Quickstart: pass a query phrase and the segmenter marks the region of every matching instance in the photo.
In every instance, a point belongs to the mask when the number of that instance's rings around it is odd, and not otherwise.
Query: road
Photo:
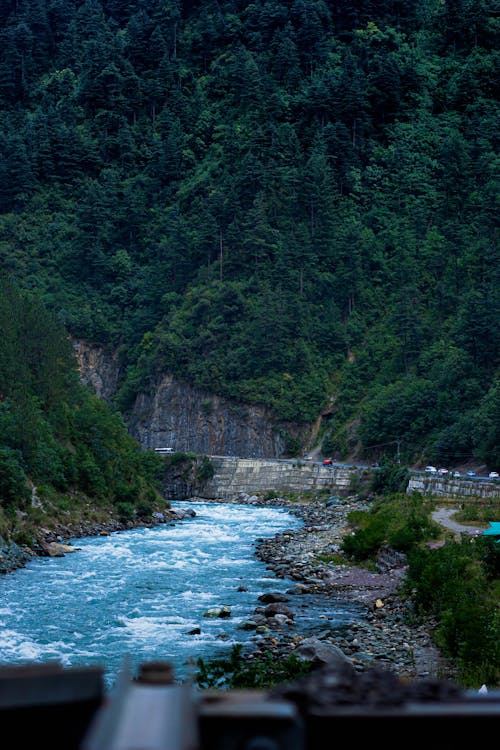
[[[468,534],[472,536],[477,536],[482,533],[483,529],[476,526],[469,526],[460,524],[453,520],[452,516],[457,513],[457,509],[443,508],[439,508],[432,513],[433,520],[448,529],[455,532],[460,533]]]

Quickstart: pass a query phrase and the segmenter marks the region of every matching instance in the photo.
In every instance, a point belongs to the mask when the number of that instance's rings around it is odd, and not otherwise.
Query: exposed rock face
[[[130,432],[145,448],[172,447],[177,451],[211,455],[268,456],[282,456],[285,452],[286,433],[299,432],[296,426],[276,422],[269,411],[262,406],[240,404],[197,389],[176,380],[170,375],[165,374],[152,392],[139,394],[128,421]]]
[[[24,566],[34,555],[32,551],[25,547],[21,547],[14,542],[7,542],[0,536],[0,574],[4,574],[15,570]]]
[[[120,370],[117,354],[100,347],[95,346],[81,341],[74,341],[73,346],[75,353],[83,384],[90,384],[98,397],[104,400],[110,400],[116,391],[118,382],[120,375]]]
[[[287,435],[301,438],[301,433],[309,433],[309,427],[276,421],[271,412],[263,406],[242,404],[219,397],[176,380],[166,372],[148,393],[139,393],[127,421],[128,429],[144,448],[172,447],[175,451],[209,455],[232,455],[252,457],[265,456],[283,456],[286,452]],[[73,343],[83,383],[92,385],[98,397],[109,401],[116,391],[121,373],[117,354],[81,341]]]

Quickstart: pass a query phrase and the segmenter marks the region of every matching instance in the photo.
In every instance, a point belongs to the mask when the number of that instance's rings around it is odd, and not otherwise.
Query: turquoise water
[[[247,642],[256,635],[239,627],[259,607],[258,596],[267,591],[286,591],[292,585],[290,580],[276,578],[254,555],[256,539],[302,526],[300,519],[279,508],[195,502],[176,504],[193,508],[197,516],[176,523],[115,533],[110,536],[71,540],[76,551],[61,558],[36,558],[24,568],[0,577],[0,663],[13,665],[30,662],[58,662],[66,667],[99,665],[104,668],[106,686],[114,685],[126,659],[134,672],[140,663],[164,658],[171,662],[179,679],[186,675],[198,658],[209,659],[228,655],[234,644]],[[297,623],[306,627],[323,614],[301,601]],[[221,605],[231,606],[231,618],[204,618],[208,608]],[[339,607],[330,617],[334,623],[351,622],[356,612]],[[200,628],[200,635],[188,635],[195,628]],[[248,587],[246,591],[237,591],[240,586]]]

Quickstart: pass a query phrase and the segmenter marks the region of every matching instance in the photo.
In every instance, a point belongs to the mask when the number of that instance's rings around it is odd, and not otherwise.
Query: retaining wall
[[[333,494],[343,496],[355,491],[355,486],[360,480],[360,471],[346,467],[328,466],[298,460],[294,461],[213,456],[210,461],[214,469],[214,476],[197,489],[199,496],[210,498],[232,499],[240,493],[250,494],[272,492],[279,494],[294,493],[314,493],[327,488]]]
[[[411,475],[407,488],[407,493],[415,492],[419,492],[424,495],[432,495],[445,498],[473,498],[489,500],[497,498],[500,499],[500,483],[491,481],[464,477],[456,478],[437,477],[434,475],[419,475]]]

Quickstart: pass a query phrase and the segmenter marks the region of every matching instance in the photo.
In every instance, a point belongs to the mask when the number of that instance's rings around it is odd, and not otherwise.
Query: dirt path
[[[461,533],[468,534],[472,536],[477,536],[482,533],[483,529],[477,526],[462,525],[453,520],[452,516],[459,511],[456,509],[443,507],[436,510],[432,513],[433,520],[448,529],[457,533]]]

